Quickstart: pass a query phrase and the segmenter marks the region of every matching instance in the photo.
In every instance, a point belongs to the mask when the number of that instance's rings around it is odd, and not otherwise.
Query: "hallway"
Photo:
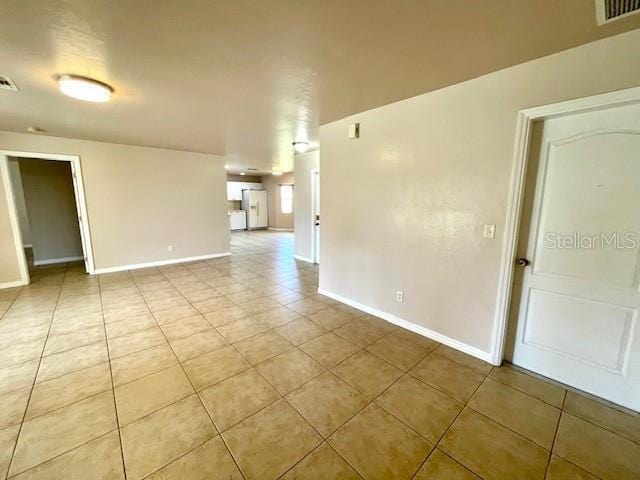
[[[499,479],[640,478],[640,419],[509,367],[494,368],[474,358],[317,294],[318,267],[293,260],[293,234],[263,231],[232,234],[232,257],[88,277],[79,264],[34,269],[29,287],[0,291],[0,478],[126,478],[131,479],[228,478],[338,478]]]

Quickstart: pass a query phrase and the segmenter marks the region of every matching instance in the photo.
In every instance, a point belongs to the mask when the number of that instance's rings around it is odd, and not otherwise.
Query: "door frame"
[[[517,118],[513,168],[510,184],[504,233],[494,324],[492,335],[490,362],[494,365],[500,365],[504,358],[509,317],[516,253],[519,237],[519,231],[524,191],[529,155],[531,134],[533,122],[573,114],[636,103],[640,102],[640,87],[626,89],[527,109],[519,111]]]
[[[316,235],[316,230],[315,226],[316,221],[315,217],[316,207],[318,200],[317,195],[316,180],[315,176],[320,174],[320,169],[312,169],[310,172],[310,188],[311,198],[310,207],[311,211],[310,215],[311,221],[311,230],[310,243],[311,247],[310,256],[313,264],[319,264],[319,245],[316,245]],[[319,186],[319,176],[318,178],[318,188]]]
[[[30,158],[57,161],[65,161],[70,163],[72,173],[75,199],[76,201],[77,215],[81,225],[80,230],[81,240],[87,273],[93,275],[95,271],[93,252],[86,202],[80,157],[76,155],[52,154],[47,153],[18,151],[0,149],[0,171],[4,184],[11,225],[21,277],[15,285],[27,285],[30,281],[27,261],[23,246],[22,235],[19,227],[17,209],[13,189],[9,175],[8,163],[9,157]]]

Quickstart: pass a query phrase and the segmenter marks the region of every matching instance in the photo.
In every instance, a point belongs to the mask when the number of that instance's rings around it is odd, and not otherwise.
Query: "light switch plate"
[[[483,234],[484,238],[493,239],[495,238],[496,225],[494,224],[485,224],[484,227],[484,232]]]

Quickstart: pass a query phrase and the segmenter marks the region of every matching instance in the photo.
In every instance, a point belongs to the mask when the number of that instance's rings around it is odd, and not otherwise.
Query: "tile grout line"
[[[22,293],[25,287],[21,286],[22,287],[17,287],[20,289],[16,296],[11,299],[9,305],[5,311],[0,316],[0,322],[4,321],[6,316],[18,299],[18,298]]]
[[[109,366],[109,370],[111,383],[111,391],[113,400],[114,410],[116,418],[116,428],[118,432],[118,436],[120,448],[122,469],[125,480],[127,479],[127,473],[125,464],[123,443],[120,428],[120,423],[115,393],[115,385],[113,377],[113,371],[111,361],[111,355],[104,315],[104,307],[102,295],[102,289],[100,279],[98,276],[98,289],[100,296],[100,304],[103,328],[105,339],[105,344],[107,352],[107,358]]]
[[[555,455],[580,469],[585,471],[597,478],[600,479],[600,477],[588,470],[583,466],[578,465],[558,454],[553,452],[553,448],[555,445],[558,435],[560,422],[564,413],[566,413],[569,415],[573,415],[569,412],[566,412],[564,406],[565,408],[566,401],[569,391],[565,389],[565,394],[563,398],[561,412],[558,420],[549,458],[549,462],[545,471],[545,476],[547,472],[550,464],[552,455]],[[614,433],[613,431],[609,433]]]
[[[462,408],[449,424],[445,431],[434,445],[434,446],[427,457],[423,462],[419,468],[422,468],[422,466],[430,457],[437,448],[438,450],[438,445],[441,441],[451,429],[464,409],[468,408],[472,411],[480,415],[488,420],[496,423],[517,435],[526,439],[538,446],[541,446],[534,442],[527,437],[498,422],[492,418],[483,414],[480,412],[478,412],[469,406],[469,403],[479,388],[486,383],[488,378],[501,384],[512,390],[516,391],[529,397],[540,401],[557,409],[557,407],[535,397],[513,386],[506,383],[501,382],[494,378],[490,377],[491,370],[484,375],[482,380],[468,399],[464,402],[462,402]],[[411,367],[408,371],[404,371],[404,369],[400,369],[402,372],[401,376],[391,384],[388,386],[379,394],[367,403],[363,409],[359,411],[353,416],[347,420],[332,433],[329,437],[325,438],[321,435],[322,440],[318,446],[313,449],[304,456],[297,462],[288,471],[290,470],[303,461],[320,448],[325,444],[330,448],[335,451],[328,443],[328,438],[350,421],[356,416],[360,414],[360,412],[371,405],[371,404],[376,402],[381,395],[383,395],[398,382],[407,377],[417,380],[431,388],[433,388],[449,398],[454,398],[443,392],[437,387],[429,384],[416,377],[410,373],[415,367],[419,363],[432,354],[440,354],[440,352],[434,352],[438,347],[436,349],[429,351],[421,360]],[[277,294],[271,295],[264,295],[264,292],[262,292],[263,285],[264,282],[260,279],[265,279],[270,280],[280,286],[280,277],[276,275],[273,271],[263,267],[263,265],[268,266],[270,261],[264,259],[255,269],[251,270],[245,270],[248,272],[250,271],[256,273],[248,278],[250,282],[255,287],[250,287],[260,291],[263,293],[256,299],[265,298],[275,300],[273,297],[277,296]],[[54,313],[53,317],[49,321],[49,327],[45,341],[44,347],[46,350],[46,344],[54,330],[54,325],[55,313],[57,310],[57,308],[63,300],[69,298],[65,292],[66,278],[72,279],[71,272],[68,265],[65,269],[62,287],[59,289],[56,304],[54,307]],[[212,280],[207,273],[205,265],[204,264],[198,268],[186,269],[184,270],[189,272],[189,276],[193,276],[193,279],[206,285],[216,291],[216,287],[209,283],[208,282]],[[193,307],[193,303],[187,297],[189,294],[191,286],[188,283],[179,287],[175,287],[177,286],[169,278],[170,272],[165,273],[159,269],[155,270],[164,277],[178,294],[187,299],[188,304]],[[550,460],[553,455],[553,446],[556,442],[558,433],[559,425],[562,415],[566,414],[569,415],[569,412],[565,411],[567,396],[567,389],[564,389],[564,392],[562,402],[562,406],[560,409],[560,415],[557,422],[553,440],[550,452],[548,457],[545,471],[549,470]],[[305,290],[308,287],[303,287],[299,290],[295,288],[289,287],[293,284],[294,280],[289,280],[287,276],[287,280],[282,280],[290,286],[283,286],[284,288],[297,293],[303,296],[303,298],[310,297],[313,295],[310,293]],[[246,372],[250,369],[255,369],[266,382],[271,385],[261,373],[257,368],[257,365],[254,365],[250,362],[248,362],[249,366],[244,370],[211,385],[206,388],[216,385],[229,379]],[[233,269],[229,267],[229,262],[217,264],[221,267],[219,271],[223,273],[219,277],[230,277],[231,279]],[[609,432],[617,436],[625,439],[635,443],[631,440],[626,438],[611,430],[603,426],[583,418],[579,415],[576,415],[576,417],[584,421],[601,429]],[[370,352],[366,349],[369,347],[362,347],[358,346],[359,350],[358,350],[348,357],[347,357],[340,362],[344,361],[360,352],[364,350],[373,355],[377,358],[386,362],[386,363],[390,363],[384,358],[379,356],[374,352]],[[144,297],[145,293],[142,292],[137,283],[132,275],[131,272],[127,272],[129,278],[133,278],[134,285],[139,295],[143,296],[142,300],[146,306],[149,311],[149,306]],[[264,331],[251,336],[244,339],[241,341],[249,340],[252,338],[274,331],[273,332],[279,335],[275,330],[278,327],[271,327]],[[290,404],[286,398],[286,396],[281,394],[274,388],[274,389],[279,397],[279,399],[283,399],[287,401],[288,405],[296,411],[307,423],[309,423],[304,416],[299,412]],[[413,429],[413,428],[406,424],[392,413],[387,411],[381,406],[376,404],[376,405],[408,428],[415,432]],[[260,411],[268,407],[274,403],[272,403],[253,413],[242,419],[235,424],[227,428],[225,431],[230,429],[247,418],[258,413]],[[235,345],[239,342],[232,343],[225,339],[229,345],[233,347],[236,352],[246,360],[247,358]],[[11,306],[3,313],[2,319],[6,318],[6,314],[15,303],[20,296],[24,290],[21,290],[12,302]],[[112,382],[111,387],[114,392],[114,403],[115,401],[115,385],[113,382],[113,372],[111,369],[111,357],[109,353],[109,361],[111,373]],[[151,313],[154,317],[156,325],[158,326],[163,334],[164,339],[169,345],[172,348],[163,330],[155,318],[155,316],[152,311]],[[38,361],[38,365],[36,371],[36,380],[37,378],[37,374],[41,368],[41,363],[45,357],[42,352]],[[444,357],[462,367],[466,368],[475,373],[477,371],[469,367],[447,357]],[[171,464],[184,456],[190,454],[196,447],[181,455],[167,464]],[[329,371],[333,375],[337,375],[330,369],[337,367],[335,366],[328,368],[321,364],[319,364],[323,367],[324,372],[319,375],[323,375],[325,372]],[[304,385],[313,381],[318,377],[316,376],[300,385],[296,387],[293,391],[304,387]],[[295,348],[300,351],[305,355],[310,356],[300,347],[305,344],[295,345],[291,348]],[[19,438],[20,433],[18,433],[16,439],[16,445],[14,445],[14,450],[12,454],[11,463],[13,463],[13,457],[17,448],[17,442]],[[200,396],[200,392],[196,391],[192,383],[192,387],[194,391],[199,397],[200,402],[204,407],[204,402]],[[286,353],[292,350],[288,350],[272,357],[261,362],[263,363],[285,353]],[[393,331],[390,331],[382,337],[375,341],[378,341],[393,334]],[[261,250],[251,254],[253,256],[258,256],[265,253]],[[209,416],[210,419],[215,427],[215,423],[205,405],[205,410]],[[176,360],[181,367],[186,376],[186,372],[182,366],[183,362],[179,359]],[[317,323],[307,316],[296,312],[302,317],[307,319],[315,323]],[[158,347],[160,345],[154,345],[141,350],[143,351]],[[326,304],[323,308],[328,308],[335,307],[335,304]],[[179,338],[187,338],[193,336],[198,332],[193,333]],[[225,446],[230,454],[235,463],[233,455],[225,442]],[[298,277],[301,280],[308,278],[312,275],[306,276],[301,275]],[[45,285],[45,289],[48,296],[50,291],[49,286]],[[197,314],[204,317],[204,314],[196,308]],[[32,384],[32,390],[30,393],[30,397],[37,384]],[[288,308],[287,305],[276,301],[278,303],[284,308]],[[104,322],[104,308],[103,309],[103,324],[106,330],[106,322]],[[448,457],[453,458],[448,454],[440,449],[442,453]],[[335,330],[326,329],[323,325],[319,325],[324,328],[329,332],[334,332]],[[353,321],[358,317],[351,317],[348,323]],[[216,327],[209,322],[215,331],[218,331],[217,327]],[[22,423],[26,421],[26,408],[25,413]],[[103,298],[100,296],[101,301],[101,305],[104,307]],[[257,313],[253,313],[248,315],[253,318]],[[90,368],[95,366],[90,366],[79,370],[80,371]],[[306,285],[306,279],[304,281],[298,285]],[[220,435],[224,443],[222,432],[218,432]],[[132,355],[141,351],[133,352],[127,355]],[[269,259],[270,258],[276,259],[274,255],[270,255]],[[21,363],[25,363],[36,359],[27,360]],[[59,378],[65,375],[60,375],[62,376],[55,377],[49,380]],[[178,322],[183,318],[179,318],[174,322]],[[49,459],[42,463],[47,463],[52,459]],[[341,381],[344,381],[348,384],[348,382],[339,377]],[[239,466],[236,461],[236,466],[240,471]],[[454,399],[456,402],[461,403],[458,399]],[[108,342],[105,337],[105,339],[108,349]],[[152,375],[157,372],[152,373],[144,376]],[[29,470],[38,466],[37,465],[28,469]],[[217,266],[213,264],[208,265],[215,267]],[[56,354],[51,354],[54,355],[64,352],[56,352]],[[301,271],[302,273],[308,272],[305,270]],[[344,339],[349,342],[352,343],[349,339]],[[425,438],[417,432],[416,433],[423,438]],[[243,261],[243,265],[248,262]],[[537,380],[537,378],[532,376],[532,378]],[[63,455],[69,451],[63,453],[59,455]],[[227,295],[222,294],[223,298]],[[242,278],[245,278],[245,275],[242,275]],[[231,302],[235,305],[239,305],[233,302]],[[190,380],[187,374],[187,378],[190,382]],[[28,403],[31,403],[29,397]],[[21,429],[23,428],[21,423],[20,428]],[[176,357],[175,352],[171,349]],[[161,466],[160,469],[164,468],[164,466]],[[240,272],[244,271],[240,268]],[[55,285],[51,285],[51,287],[55,287]],[[78,295],[82,295],[82,293],[78,293]],[[315,430],[312,425],[310,427]],[[126,357],[126,355],[121,357],[122,358]],[[239,306],[241,309],[242,307],[240,304]],[[83,348],[82,347],[74,347],[77,348]],[[211,353],[212,351],[204,353]],[[118,425],[118,429],[120,429],[119,424]],[[341,457],[337,451],[336,453]],[[573,462],[567,461],[571,464]],[[312,360],[317,361],[315,358]],[[301,301],[299,299],[295,301]],[[295,303],[294,301],[289,303]],[[193,315],[196,315],[195,311]],[[166,368],[172,368],[171,366]],[[68,373],[74,373],[73,371]],[[105,392],[99,392],[100,394]],[[75,447],[73,450],[79,447]],[[121,452],[123,451],[121,446]],[[56,459],[57,457],[51,457]],[[211,277],[214,278],[219,278],[217,277]],[[391,364],[396,368],[395,365]],[[248,256],[244,258],[249,258]],[[466,468],[463,464],[462,466]],[[258,313],[261,313],[259,310]],[[175,339],[171,341],[175,341]],[[106,331],[105,336],[106,338]]]
[[[24,475],[24,474],[52,461],[81,448],[96,440],[100,439],[109,435],[117,431],[117,428],[104,433],[103,433],[96,437],[83,442],[69,450],[64,451],[55,455],[40,463],[32,466],[25,470],[11,477],[11,478],[15,478],[20,475]]]
[[[273,389],[280,398],[263,407],[240,420],[233,425],[227,427],[224,431],[225,433],[235,426],[252,416],[253,416],[271,406],[279,400],[284,400],[294,411],[298,415],[315,431],[322,440],[318,446],[322,445],[325,440],[323,436],[316,430],[314,426],[310,424],[306,418],[302,415],[290,404],[285,395],[282,395],[279,391],[262,373],[257,367],[257,365],[254,366],[242,352],[237,348],[235,344],[227,340],[218,330],[215,326],[211,325],[212,327],[228,341],[230,346],[246,361],[249,366],[250,367],[237,373],[205,388],[207,389],[250,370],[255,370],[258,375]],[[239,464],[228,445],[222,431],[218,431],[219,434],[236,465],[241,474],[245,476],[241,469]],[[296,349],[306,356],[310,356],[291,343],[292,348],[286,351],[265,360],[263,363],[284,354]],[[241,340],[239,341],[244,341],[262,334],[272,331],[278,335],[278,334],[274,329],[278,327],[272,327],[272,328]],[[320,374],[305,382],[305,384],[317,378],[329,370],[320,364],[315,359],[311,359],[315,362],[319,364],[324,371]],[[215,426],[215,422],[209,413],[200,396],[200,392],[196,390],[198,396],[203,404],[203,406],[209,415]],[[189,303],[192,307],[199,311],[184,294],[183,296]],[[243,307],[237,304],[231,300],[230,301],[241,308]],[[268,296],[258,297],[261,298],[268,298]],[[300,314],[303,318],[307,318],[305,316]],[[299,385],[298,389],[303,385]],[[224,294],[223,296],[228,299]],[[170,279],[168,283],[171,283]],[[251,313],[249,316],[253,316]],[[305,456],[302,458],[306,458],[306,454]],[[286,475],[286,472],[282,473]],[[215,291],[215,287],[213,287]]]
[[[42,360],[55,314],[62,292],[62,287],[68,271],[68,266],[67,264],[59,289],[53,309],[51,312],[49,324],[38,362],[38,365],[24,409],[22,418],[15,440],[11,455],[11,459],[7,469],[6,478],[9,478],[20,438],[31,399],[36,383],[37,378],[42,362]],[[24,289],[20,292],[20,296],[23,293]],[[16,297],[16,302],[18,298]]]
[[[456,400],[464,406],[460,410],[452,420],[444,431],[435,443],[433,448],[429,455],[425,459],[414,474],[415,475],[423,466],[427,462],[429,458],[436,449],[441,451],[451,458],[455,460],[458,464],[463,466],[467,470],[471,472],[481,478],[481,476],[465,465],[450,455],[446,451],[438,449],[438,446],[446,435],[450,430],[457,420],[458,418],[467,407],[468,403],[482,385],[485,382],[493,368],[485,375],[485,376],[482,382],[480,382],[465,402],[461,402],[458,400]]]
[[[330,437],[331,437],[342,428],[350,421],[361,413],[371,405],[378,407],[401,423],[430,444],[432,443],[422,435],[392,413],[388,411],[382,406],[375,403],[377,399],[403,378],[409,376],[408,373],[396,367],[384,359],[374,355],[381,360],[402,372],[400,376],[374,397],[370,398],[330,369],[327,369],[324,373],[328,372],[336,377],[368,400],[368,403],[351,416],[341,424],[326,438],[318,432],[325,443],[334,451],[360,476],[364,478],[357,468],[353,465],[336,450],[328,441]],[[363,351],[372,354],[365,349],[369,347],[361,347],[357,344],[353,344],[361,349],[346,357],[333,367],[333,369],[350,358]],[[283,476],[309,456],[316,449],[314,449],[289,468],[283,475]],[[379,339],[373,342],[372,344],[393,334],[398,329],[392,329]],[[298,390],[318,377],[314,377],[314,378],[300,385],[290,392],[288,394]],[[293,409],[304,419],[309,423],[303,415],[292,405],[288,402]],[[424,461],[429,457],[432,451],[437,447],[434,443],[431,449]],[[352,317],[351,321],[344,323],[346,324],[361,317]],[[432,351],[426,353],[424,357],[420,361],[427,357]],[[354,343],[349,340],[339,337],[351,343]]]
[[[208,441],[217,436],[219,436],[223,442],[228,453],[243,478],[246,478],[239,465],[229,448],[226,441],[222,435],[200,395],[200,392],[195,387],[191,379],[188,375],[180,359],[176,353],[157,320],[153,312],[151,312],[157,324],[169,347],[172,351],[178,362],[183,373],[187,379],[205,412],[209,418],[212,425],[216,433],[212,438],[207,440]],[[158,269],[159,273],[163,276],[174,289],[176,288],[163,271]],[[187,298],[180,291],[176,289],[181,296],[185,299],[192,308],[195,308]],[[158,470],[172,463],[175,459],[170,462],[161,466]],[[194,448],[185,453],[185,455],[195,450]],[[133,280],[137,287],[137,282],[133,279]],[[207,320],[201,313],[200,315]],[[147,302],[143,295],[145,303]],[[198,312],[200,311],[196,308]],[[147,306],[149,308],[148,303]]]
[[[544,474],[546,479],[549,468],[553,454],[553,449],[555,445],[557,439],[559,428],[560,422],[564,411],[564,407],[567,395],[567,391],[565,389],[557,421],[555,427],[553,439],[550,447],[548,459]]]

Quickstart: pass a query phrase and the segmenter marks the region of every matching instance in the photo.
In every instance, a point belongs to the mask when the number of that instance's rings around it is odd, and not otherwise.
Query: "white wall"
[[[69,162],[34,159],[18,159],[21,175],[24,194],[32,236],[31,240],[35,265],[45,262],[52,263],[60,259],[83,258],[82,242],[80,235],[71,167]]]
[[[23,245],[31,245],[31,232],[24,193],[22,181],[22,176],[20,170],[20,165],[17,159],[9,159],[9,173],[18,215],[18,220],[21,232]]]
[[[281,230],[294,230],[294,212],[287,214],[281,213],[280,185],[286,184],[294,184],[294,173],[285,173],[279,176],[267,175],[262,177],[263,188],[267,191],[268,198],[269,228]],[[296,193],[294,188],[294,198]]]
[[[480,356],[488,357],[494,326],[499,272],[509,187],[514,163],[514,144],[517,112],[522,109],[640,85],[640,62],[630,60],[640,58],[640,29],[493,73],[476,79],[346,118],[320,127],[322,212],[320,288],[448,337]],[[361,123],[361,139],[354,141],[347,138],[348,125],[356,121]],[[482,237],[483,224],[497,224],[496,240],[487,240]],[[405,291],[405,303],[395,302],[395,290]]]
[[[225,253],[229,251],[229,236],[226,195],[226,176],[223,157],[196,153],[5,132],[0,132],[0,149],[76,155],[80,155],[88,212],[88,223],[90,229],[96,268],[101,269],[190,257]],[[13,246],[13,236],[0,234],[0,284],[18,279],[17,258]],[[3,191],[0,200],[0,224],[8,224],[8,211]],[[175,245],[174,252],[168,252],[168,245]]]
[[[294,181],[295,185],[294,196],[294,222],[295,254],[297,257],[311,261],[312,256],[311,247],[311,231],[313,220],[311,210],[311,171],[319,168],[319,160],[320,156],[318,151],[314,151],[303,154],[297,154],[294,158]]]

